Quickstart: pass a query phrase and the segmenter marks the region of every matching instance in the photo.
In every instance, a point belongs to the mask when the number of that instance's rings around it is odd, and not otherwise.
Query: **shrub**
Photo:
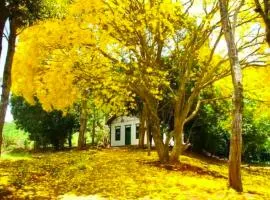
[[[28,132],[30,140],[35,141],[35,147],[39,148],[40,147],[45,147],[50,144],[54,146],[56,150],[57,149],[64,147],[64,143],[67,138],[72,132],[74,128],[77,128],[78,124],[78,119],[73,114],[69,113],[64,116],[63,115],[62,111],[54,110],[47,112],[43,110],[41,105],[36,98],[36,105],[31,105],[22,98],[24,97],[12,96],[11,100],[11,104],[12,108],[11,111],[14,117],[15,123],[18,128]]]

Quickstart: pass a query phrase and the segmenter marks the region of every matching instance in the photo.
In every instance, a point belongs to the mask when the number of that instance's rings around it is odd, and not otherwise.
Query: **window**
[[[136,139],[139,139],[139,124],[136,124]]]
[[[115,139],[116,141],[120,141],[121,137],[121,128],[122,127],[119,126],[115,127]]]

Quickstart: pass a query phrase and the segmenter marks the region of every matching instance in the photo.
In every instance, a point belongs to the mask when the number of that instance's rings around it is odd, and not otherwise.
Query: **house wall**
[[[111,146],[124,146],[125,144],[125,127],[129,125],[131,126],[131,145],[138,145],[139,141],[139,139],[136,139],[136,124],[139,124],[139,120],[137,117],[133,117],[123,116],[124,117],[119,117],[114,120],[111,124],[110,129],[111,127]],[[116,141],[115,138],[115,128],[119,126],[121,127],[120,136],[120,141]]]
[[[131,145],[138,145],[139,143],[139,139],[136,139],[136,125],[139,124],[140,124],[139,118],[138,118],[134,116],[133,117],[127,116],[121,116],[112,121],[111,126],[110,124],[111,138],[111,146],[125,146],[125,127],[129,125],[131,125]],[[118,141],[115,140],[115,128],[120,126],[121,128],[120,140]],[[147,143],[147,134],[145,134],[144,141],[145,146]],[[155,145],[153,138],[152,139],[152,146],[156,146]]]

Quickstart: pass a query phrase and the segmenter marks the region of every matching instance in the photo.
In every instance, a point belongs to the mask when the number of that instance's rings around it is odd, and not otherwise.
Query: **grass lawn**
[[[239,194],[230,189],[227,189],[227,168],[225,163],[207,159],[185,156],[181,157],[183,164],[176,166],[162,166],[156,161],[157,157],[154,151],[150,157],[144,152],[137,150],[112,148],[104,150],[92,150],[37,154],[27,155],[27,157],[20,156],[13,159],[7,157],[0,160],[0,199],[66,199],[167,199],[191,200],[212,199],[270,199],[270,169],[266,167],[248,167],[243,166],[243,180],[244,192]]]
[[[31,147],[31,143],[28,138],[28,134],[25,132],[21,130],[17,129],[15,123],[11,122],[7,123],[7,121],[4,125],[3,134],[3,152],[6,153],[14,150],[15,149],[26,149]]]

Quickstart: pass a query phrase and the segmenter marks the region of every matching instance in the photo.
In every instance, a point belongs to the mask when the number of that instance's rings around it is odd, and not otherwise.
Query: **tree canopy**
[[[265,14],[268,10],[267,3],[262,7],[260,1],[192,1],[152,0],[146,1],[140,0],[88,1],[76,0],[70,5],[65,16],[61,18],[42,21],[24,30],[19,38],[12,75],[13,82],[12,89],[14,94],[23,96],[29,103],[34,104],[37,99],[45,110],[50,111],[57,109],[66,112],[76,103],[81,103],[81,124],[86,124],[87,108],[90,98],[96,108],[106,111],[111,115],[117,113],[135,109],[141,117],[146,112],[145,118],[154,141],[159,158],[162,163],[179,162],[179,156],[190,146],[188,136],[184,131],[189,124],[196,116],[203,105],[204,113],[211,116],[211,109],[220,108],[212,102],[232,98],[234,107],[230,107],[232,112],[231,151],[237,152],[237,159],[230,163],[238,163],[238,171],[241,161],[242,118],[244,99],[250,99],[262,102],[268,102],[269,90],[267,83],[270,78],[262,74],[268,72],[269,54],[265,40],[265,34],[258,12],[266,22]],[[166,128],[166,140],[161,137],[161,124]],[[169,150],[169,142],[172,137],[175,141],[171,152]],[[218,95],[208,95],[211,90],[223,91]],[[209,129],[216,128],[220,131],[224,131],[223,127],[209,126]],[[242,69],[245,76],[243,90],[242,77]],[[226,101],[221,110],[229,105]],[[235,146],[235,141],[239,141],[239,146]],[[266,89],[260,91],[258,87]],[[219,123],[214,119],[212,123]],[[86,130],[82,125],[81,130]],[[239,191],[243,189],[239,185]],[[209,102],[213,104],[208,107]]]

